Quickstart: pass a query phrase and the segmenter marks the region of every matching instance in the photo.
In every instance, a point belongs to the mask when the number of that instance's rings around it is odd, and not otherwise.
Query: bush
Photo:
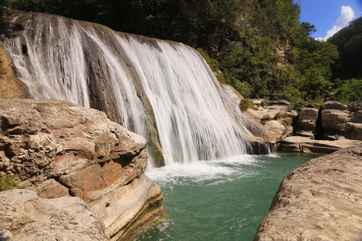
[[[361,102],[362,100],[362,80],[360,79],[352,79],[350,80],[346,80],[342,82],[344,82],[337,90],[337,99],[341,101],[346,103],[353,102]]]
[[[0,191],[3,191],[16,188],[18,184],[18,181],[16,177],[11,175],[0,176]]]
[[[240,110],[244,112],[245,111],[246,111],[251,108],[254,108],[254,102],[253,104],[252,100],[248,99],[245,99],[241,101],[240,106]]]

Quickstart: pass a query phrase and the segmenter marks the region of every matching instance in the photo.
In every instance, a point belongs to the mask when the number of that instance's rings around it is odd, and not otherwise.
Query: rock
[[[358,123],[362,123],[362,110],[357,110],[359,111],[353,112],[352,117],[352,118],[351,122]]]
[[[255,240],[258,241],[310,241],[314,240],[325,241],[342,241],[361,240],[362,228],[362,186],[362,146],[358,146],[350,149],[344,149],[333,154],[314,159],[308,162],[295,170],[286,177],[282,183],[270,209],[269,213],[265,218],[259,228]]]
[[[104,227],[102,223],[98,221],[96,217],[85,203],[81,199],[74,197],[65,197],[54,199],[45,199],[41,198],[34,192],[30,190],[21,190],[17,189],[8,191],[0,192],[0,225],[3,238],[0,240],[25,241],[46,241],[50,240],[75,241],[107,241],[108,239],[104,232]]]
[[[298,130],[309,131],[315,131],[317,124],[317,122],[319,110],[315,108],[302,108],[299,113],[297,122]]]
[[[343,134],[345,131],[347,122],[349,122],[351,118],[349,112],[335,109],[325,109],[327,110],[322,110],[321,116],[322,126],[323,130],[328,134],[330,133],[337,134]]]
[[[15,75],[14,71],[12,67],[12,63],[0,41],[0,98],[25,98],[30,97],[29,93],[27,89],[26,85],[16,78]]]
[[[69,192],[68,188],[67,188],[55,180],[53,179],[49,179],[37,187],[37,190],[36,190],[39,196],[39,197],[44,198],[50,199],[57,198],[70,195],[69,194]]]
[[[264,105],[271,106],[275,105],[280,106],[285,106],[290,107],[290,102],[286,100],[266,100],[265,102],[264,100]]]
[[[358,140],[362,140],[362,123],[356,123],[348,122],[346,126],[346,136],[351,139]]]
[[[349,111],[354,112],[358,111],[362,111],[362,102],[353,102],[349,104],[348,107]]]
[[[314,138],[314,133],[311,131],[299,131],[301,130],[297,131],[294,133],[298,136],[305,137]]]
[[[347,110],[348,107],[345,105],[337,101],[328,101],[324,103],[324,109],[328,109],[341,110]]]
[[[278,151],[287,152],[315,153],[321,153],[328,154],[342,149],[360,145],[362,145],[362,141],[346,139],[342,138],[337,140],[314,140],[313,137],[293,136],[289,136],[279,143]]]
[[[265,133],[265,129],[263,125],[251,115],[247,112],[243,112],[241,106],[240,106],[244,99],[232,86],[226,84],[222,84],[222,88],[220,93],[226,108],[231,115],[234,119],[236,123],[240,124],[240,129],[245,131],[243,138],[249,142],[250,144],[247,149],[248,153],[253,154],[264,154],[269,152],[270,147],[271,143],[265,143],[262,139]],[[248,111],[253,111],[254,107],[248,109]],[[246,100],[249,102],[251,100]]]
[[[294,132],[291,126],[287,125],[285,125],[281,122],[276,120],[272,120],[265,123],[265,129],[267,130],[264,134],[264,139],[268,142],[275,143],[282,140],[283,139],[287,136]]]
[[[51,198],[57,198],[70,195],[80,197],[92,208],[99,210],[98,203],[105,203],[113,211],[108,214],[124,221],[122,222],[113,221],[105,214],[99,215],[99,219],[105,226],[105,232],[112,235],[107,237],[114,241],[114,237],[121,239],[127,239],[142,229],[163,216],[162,195],[157,185],[146,179],[144,175],[148,160],[146,142],[144,138],[128,131],[117,123],[110,121],[104,113],[96,110],[72,105],[58,101],[41,101],[17,99],[0,99],[0,116],[2,132],[0,134],[0,172],[18,177],[25,188],[36,190],[40,197]],[[138,196],[138,202],[130,202],[132,195]],[[109,200],[109,195],[116,195],[117,199]]]

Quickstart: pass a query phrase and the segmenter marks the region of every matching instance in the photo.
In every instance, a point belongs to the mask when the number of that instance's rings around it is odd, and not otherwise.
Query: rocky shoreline
[[[103,112],[58,101],[38,101],[26,99],[0,99],[0,177],[10,176],[17,180],[17,187],[23,190],[4,191],[0,193],[0,220],[1,234],[9,236],[16,240],[58,240],[83,240],[128,240],[163,216],[163,197],[159,187],[144,175],[148,160],[145,139],[127,130],[118,124],[109,120]]]
[[[355,146],[362,144],[362,105],[353,103],[348,106],[336,101],[327,101],[320,109],[308,107],[301,108],[299,111],[292,110],[289,102],[284,100],[274,101],[256,100],[252,100],[253,105],[244,112],[249,118],[259,124],[259,128],[263,131],[253,132],[254,135],[260,137],[264,143],[270,143],[270,145],[275,145],[275,150],[285,152],[319,153],[326,154],[342,149]]]
[[[256,236],[255,241],[351,241],[356,241],[361,240],[362,236],[362,178],[361,174],[362,170],[362,146],[352,148],[344,149],[329,155],[314,159],[301,166],[287,176],[282,183],[275,197],[269,213],[260,226]]]

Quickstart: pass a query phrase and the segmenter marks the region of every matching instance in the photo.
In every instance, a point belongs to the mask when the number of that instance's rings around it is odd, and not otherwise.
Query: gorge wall
[[[37,99],[54,99],[67,100],[80,105],[93,107],[106,112],[109,117],[148,139],[153,164],[157,166],[179,162],[186,162],[221,158],[246,153],[248,149],[248,140],[253,137],[244,124],[241,112],[230,114],[226,107],[231,100],[221,96],[221,87],[208,65],[196,50],[182,44],[115,32],[104,26],[73,20],[51,15],[34,13],[12,12],[7,15],[8,24],[13,34],[4,38],[4,44],[14,64],[17,76],[26,86],[31,96]]]

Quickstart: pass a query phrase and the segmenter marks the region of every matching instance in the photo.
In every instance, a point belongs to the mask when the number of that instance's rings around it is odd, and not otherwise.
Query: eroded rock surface
[[[39,197],[34,191],[17,189],[9,191],[0,192],[0,240],[17,241],[48,241],[52,240],[65,241],[108,241],[108,238],[105,236],[103,224],[99,221],[93,213],[81,199],[76,197],[65,197],[54,199],[44,199]]]
[[[260,226],[255,241],[353,241],[362,241],[362,146],[352,148],[339,151],[333,154],[314,159],[308,162],[291,173],[284,179],[274,200],[270,211]]]
[[[298,129],[305,131],[311,131],[311,132],[315,131],[317,126],[317,122],[319,110],[315,108],[302,108],[299,112],[297,123]]]
[[[78,197],[84,200],[97,215],[100,221],[104,224],[107,237],[113,240],[124,239],[134,235],[137,231],[158,218],[163,214],[162,197],[159,187],[144,176],[148,158],[146,148],[146,142],[143,137],[130,132],[118,124],[109,120],[104,113],[96,110],[80,107],[57,101],[39,101],[19,99],[0,99],[0,171],[0,175],[13,175],[20,179],[20,187],[37,191],[38,195],[44,198],[58,198],[69,195]]]
[[[336,140],[316,140],[311,137],[301,136],[289,136],[279,143],[278,151],[290,152],[313,153],[321,153],[328,154],[337,151],[341,149],[348,148],[360,145],[362,145],[362,141],[354,140],[343,138]]]
[[[245,112],[254,119],[254,121],[262,124],[264,128],[264,131],[261,136],[265,141],[270,143],[274,143],[278,142],[282,140],[293,133],[293,121],[297,114],[296,112],[288,110],[290,109],[289,102],[283,100],[277,101],[273,101],[253,100],[254,106],[253,108],[250,108]]]

